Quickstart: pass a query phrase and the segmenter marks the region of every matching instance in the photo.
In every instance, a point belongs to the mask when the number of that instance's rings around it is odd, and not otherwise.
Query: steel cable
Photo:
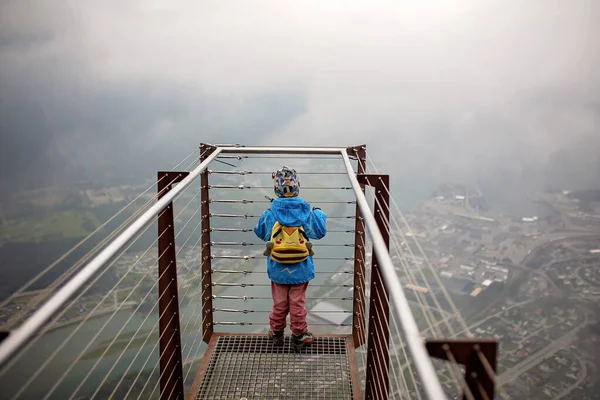
[[[136,332],[132,337],[113,365],[110,371],[106,375],[105,380],[116,366],[139,332],[139,331],[160,301],[162,297],[167,291],[165,290],[159,297],[152,308],[147,315]],[[133,363],[141,351],[143,345],[142,345],[124,373],[122,375],[111,396],[115,393],[121,383],[133,364]],[[184,249],[187,243],[191,238],[194,233],[200,226],[199,223],[194,230],[190,234],[177,253],[176,256]],[[145,344],[162,317],[162,314],[144,340],[144,344]],[[188,251],[188,254],[182,263],[184,265],[192,251]],[[193,270],[189,270],[183,278],[186,279]],[[160,279],[160,277],[151,288],[149,291],[152,291]],[[181,298],[181,300],[185,298],[189,289],[189,287]],[[201,238],[201,236],[193,247],[195,249]],[[178,306],[181,307],[182,303],[179,303]],[[98,387],[100,388],[104,382]],[[165,270],[163,274],[167,271]],[[165,310],[169,307],[167,306]]]
[[[457,390],[461,391],[460,390],[460,385],[464,379],[462,375],[458,376],[456,374],[456,370],[450,365],[447,362],[445,365],[449,373],[454,376],[454,381],[457,386]],[[384,226],[386,229],[389,236],[393,241],[392,235],[389,229],[389,223],[384,222]],[[426,312],[429,312],[430,316],[435,320],[431,311],[431,307],[425,307]],[[375,197],[375,200],[379,205],[383,210],[383,205],[379,204],[379,200]],[[433,323],[427,318],[431,328],[433,327]],[[448,324],[448,329],[452,331],[452,327]],[[468,386],[467,388],[463,387],[463,390],[468,390]],[[440,308],[439,303],[436,303]]]
[[[58,353],[69,341],[79,329],[108,297],[114,289],[127,275],[126,273],[113,287],[96,306],[96,307],[87,314],[85,319],[78,324],[78,325],[54,352],[44,362],[20,389],[14,397],[16,398],[25,391],[46,366],[50,363]],[[166,228],[158,237],[155,242],[166,232]],[[137,263],[137,261],[129,270],[128,272],[132,271]],[[91,340],[86,348],[90,348]],[[147,252],[154,244],[154,243],[146,250]],[[113,265],[116,259],[109,266],[109,268]],[[128,249],[126,249],[120,254],[122,255]],[[69,308],[66,306],[63,313]],[[28,343],[32,345],[34,341]],[[40,335],[36,338],[39,338],[43,335]],[[134,244],[132,242],[129,247]],[[94,280],[91,284],[95,284]],[[57,318],[61,318],[60,314]],[[121,305],[125,303],[122,301]],[[97,279],[101,276],[100,274]],[[117,311],[121,308],[119,307]],[[115,311],[113,315],[117,312]]]
[[[97,233],[138,200],[142,197],[157,184],[165,178],[164,176],[147,188],[133,200],[119,210],[111,217],[83,239],[76,244],[56,260],[22,286],[10,296],[0,303],[0,309],[4,308],[9,302],[28,288],[60,263]],[[119,230],[142,213],[144,207],[152,201],[151,199],[137,212],[131,216],[98,245],[97,245],[81,259],[85,258],[89,259],[93,253],[106,243],[116,236]],[[65,280],[73,269],[77,269],[78,263],[65,272],[56,280],[50,285],[49,289],[56,287]],[[37,302],[31,302],[34,304],[28,304],[24,310],[34,307],[49,296],[40,298],[36,298]],[[188,160],[190,156],[197,152],[194,151],[173,168],[172,171]],[[195,160],[192,164],[188,165],[187,169],[196,162]]]
[[[119,336],[140,307],[156,285],[162,276],[162,274],[159,278],[146,294],[144,298],[140,303],[136,309],[130,316],[126,322],[123,325],[119,331],[114,337],[109,346],[105,350],[101,356],[96,362],[92,368],[88,373],[84,379],[80,382],[77,388],[74,393],[76,393],[83,385],[97,366],[106,353],[115,342],[117,337]],[[183,230],[189,223],[197,214],[199,210],[196,210],[175,237],[175,241],[177,239]],[[174,219],[175,220],[186,210],[189,205],[197,195],[197,193],[186,205]],[[168,248],[159,256],[159,261],[166,252]],[[146,275],[145,274],[136,287],[138,286]],[[123,350],[122,354],[127,350],[128,346]],[[163,274],[166,273],[167,269],[163,270]],[[173,245],[172,243],[169,247]],[[180,249],[178,253],[182,250]],[[131,291],[135,290],[135,288]],[[131,343],[131,339],[129,343]]]

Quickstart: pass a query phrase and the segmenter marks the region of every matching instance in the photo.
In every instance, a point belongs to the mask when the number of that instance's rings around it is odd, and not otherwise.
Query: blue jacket
[[[326,221],[326,214],[319,209],[311,210],[310,204],[298,197],[292,197],[290,198],[277,198],[271,204],[270,209],[264,211],[254,229],[255,234],[265,242],[270,240],[272,229],[276,221],[288,226],[303,226],[306,234],[310,239],[321,239],[327,234]],[[267,257],[267,271],[269,279],[276,283],[283,284],[298,284],[307,282],[313,279],[315,275],[313,258],[310,256],[306,260],[298,264],[286,265],[281,264],[272,260],[271,257]],[[315,253],[319,250],[315,248]]]

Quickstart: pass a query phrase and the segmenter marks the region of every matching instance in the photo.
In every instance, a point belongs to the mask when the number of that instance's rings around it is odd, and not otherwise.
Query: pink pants
[[[271,289],[273,301],[273,307],[269,317],[271,330],[275,332],[284,330],[286,326],[286,318],[288,313],[290,313],[290,325],[292,333],[296,335],[300,335],[306,331],[307,327],[306,319],[307,311],[305,307],[306,295],[306,291],[308,286],[308,282],[302,284],[292,285],[283,285],[271,282]]]

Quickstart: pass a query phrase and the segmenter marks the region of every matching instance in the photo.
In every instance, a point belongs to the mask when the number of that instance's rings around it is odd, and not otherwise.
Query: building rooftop
[[[314,306],[310,311],[313,315],[321,319],[326,321],[337,325],[345,323],[346,320],[352,317],[350,312],[349,314],[346,310],[332,303],[325,301],[321,301]]]

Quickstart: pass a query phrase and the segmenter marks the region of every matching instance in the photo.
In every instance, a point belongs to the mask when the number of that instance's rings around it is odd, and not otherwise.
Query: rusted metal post
[[[213,316],[212,285],[212,270],[211,247],[210,207],[209,196],[209,174],[208,169],[201,174],[201,187],[200,191],[201,197],[201,238],[202,248],[201,252],[202,262],[202,335],[204,343],[209,343],[213,333]],[[217,147],[203,143],[200,146],[200,158],[203,162]]]
[[[497,339],[440,339],[438,340],[426,340],[426,346],[429,354],[433,357],[448,361],[454,361],[465,366],[465,381],[472,395],[475,400],[494,399],[496,369],[497,363]],[[464,390],[462,399],[468,398]]]
[[[158,284],[159,296],[159,339],[160,392],[160,400],[184,398],[179,307],[174,222],[173,203],[171,202],[158,216],[158,272],[159,280]],[[172,185],[182,180],[187,176],[189,172],[167,172],[159,171],[158,176],[158,200],[172,189]]]
[[[389,390],[389,295],[380,271],[377,251],[373,248],[373,255],[371,271],[371,280],[369,314],[369,333],[367,341],[367,367],[365,389],[365,399],[387,399]],[[390,215],[389,208],[389,175],[362,174],[357,177],[360,183],[367,184],[375,188],[374,216],[388,250],[390,241],[389,226]]]
[[[365,343],[366,310],[365,297],[365,286],[366,282],[365,275],[365,230],[364,223],[360,208],[357,203],[355,212],[354,267],[353,313],[352,334],[355,348],[358,348]],[[357,174],[361,175],[365,173],[366,156],[366,145],[359,145],[361,146],[349,147],[347,150],[348,155],[358,160],[357,169]],[[363,192],[364,194],[364,183],[360,183]]]

